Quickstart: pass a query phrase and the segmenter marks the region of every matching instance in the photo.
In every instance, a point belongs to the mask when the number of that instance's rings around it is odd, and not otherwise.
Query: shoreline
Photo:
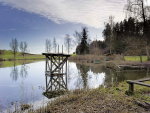
[[[44,60],[46,58],[27,58],[23,59],[0,59],[0,62],[7,61],[13,61],[26,60]]]
[[[74,56],[69,59],[71,61],[73,61],[83,63],[90,63],[95,65],[99,65],[100,64],[104,65],[108,68],[118,71],[121,70],[119,71],[124,70],[138,70],[150,68],[150,61],[143,61],[142,63],[139,61],[128,61],[124,59],[126,58],[122,58],[124,57],[120,55],[106,56],[101,56],[87,55],[83,56],[85,55],[80,55],[78,56]]]
[[[136,86],[135,94],[131,96],[129,96],[125,93],[128,89],[128,84],[124,82],[123,82],[118,85],[118,86],[106,88],[102,87],[96,89],[86,90],[77,90],[73,92],[66,94],[66,96],[58,98],[54,101],[51,103],[50,103],[45,107],[43,107],[37,110],[33,111],[35,113],[52,113],[50,112],[59,113],[71,113],[86,112],[90,113],[91,112],[97,113],[110,112],[115,112],[122,113],[126,112],[131,113],[139,113],[143,112],[148,113],[150,110],[150,109],[138,105],[138,103],[142,103],[146,102],[148,103],[150,102],[150,98],[149,95],[150,91],[148,88],[140,86]]]
[[[29,59],[23,60],[25,59],[21,60],[10,60],[0,61],[0,68],[10,67],[14,66],[12,67],[25,64],[36,62],[39,61],[44,61],[44,59]]]

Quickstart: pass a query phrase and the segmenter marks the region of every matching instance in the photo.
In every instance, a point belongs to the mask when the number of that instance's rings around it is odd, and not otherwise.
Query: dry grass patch
[[[135,104],[135,100],[138,99],[143,99],[140,94],[135,96],[129,96],[125,95],[125,90],[128,90],[127,85],[124,85],[124,83],[119,86],[120,87],[105,88],[101,88],[93,90],[87,91],[79,91],[73,92],[61,98],[56,99],[56,101],[48,104],[48,106],[44,108],[42,108],[35,112],[40,113],[102,113],[106,112],[115,113],[136,113],[149,112],[149,111],[143,108],[142,108]],[[142,98],[139,98],[140,97]]]

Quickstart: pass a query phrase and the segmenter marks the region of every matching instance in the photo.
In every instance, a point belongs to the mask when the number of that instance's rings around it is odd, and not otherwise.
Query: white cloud
[[[118,21],[123,19],[124,17],[123,9],[126,2],[126,0],[0,0],[0,2],[15,8],[23,10],[29,12],[41,15],[49,19],[58,23],[66,22],[70,22],[84,24],[92,27],[99,28],[103,26],[105,21],[107,21],[109,16],[111,15],[115,16],[115,20],[117,20]]]

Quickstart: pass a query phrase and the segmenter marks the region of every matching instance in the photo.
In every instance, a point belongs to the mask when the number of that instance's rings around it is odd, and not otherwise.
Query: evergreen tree
[[[77,46],[76,51],[77,54],[89,54],[89,45],[87,41],[88,37],[88,32],[86,27],[84,27],[81,33],[82,39],[81,38],[81,43]]]

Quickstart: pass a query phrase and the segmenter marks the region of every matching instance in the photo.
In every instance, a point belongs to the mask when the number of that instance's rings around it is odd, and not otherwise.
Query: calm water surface
[[[110,86],[115,85],[120,82],[128,79],[132,79],[132,80],[150,76],[149,71],[133,71],[115,72],[102,66],[95,64],[94,66],[89,64],[88,65],[73,63],[75,62],[69,62],[69,67],[68,71],[69,75],[67,77],[57,78],[53,78],[53,80],[50,80],[50,77],[46,77],[45,74],[45,61],[41,61],[39,62],[33,63],[16,66],[15,67],[15,63],[13,67],[0,68],[0,109],[5,109],[9,107],[11,107],[14,102],[19,103],[32,103],[37,102],[43,100],[43,99],[48,100],[46,96],[43,95],[43,93],[47,88],[52,91],[56,90],[62,87],[68,89],[66,90],[86,89],[90,89],[97,88],[102,85],[105,86]],[[62,79],[61,82],[56,80],[59,80]]]

